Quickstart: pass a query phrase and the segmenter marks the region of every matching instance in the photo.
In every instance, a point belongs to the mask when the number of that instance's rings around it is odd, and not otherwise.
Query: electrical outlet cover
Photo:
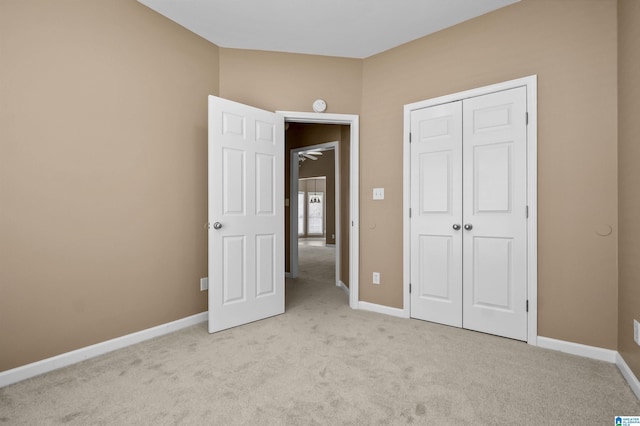
[[[203,291],[208,290],[208,277],[205,277],[200,279],[200,291]]]
[[[374,188],[373,191],[373,200],[384,200],[384,188]]]

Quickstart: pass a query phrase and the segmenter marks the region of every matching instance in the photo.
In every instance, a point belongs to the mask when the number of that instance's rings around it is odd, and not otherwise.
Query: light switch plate
[[[634,318],[634,340],[636,343],[636,344],[640,345],[640,323],[636,320]]]
[[[373,272],[373,276],[372,278],[373,284],[380,284],[380,273],[378,272]]]
[[[200,291],[203,291],[208,290],[208,277],[204,277],[200,279]]]
[[[384,188],[374,188],[373,191],[373,200],[383,200],[384,198]]]

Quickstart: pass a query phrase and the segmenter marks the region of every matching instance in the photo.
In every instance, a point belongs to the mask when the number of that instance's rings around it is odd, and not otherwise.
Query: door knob
[[[219,222],[215,222],[213,225],[214,229],[218,230],[222,228],[222,224]]]
[[[454,231],[455,229],[456,231],[461,229],[461,228],[460,224],[454,224],[453,227]]]
[[[465,230],[471,230],[473,228],[472,224],[465,224],[464,227]]]

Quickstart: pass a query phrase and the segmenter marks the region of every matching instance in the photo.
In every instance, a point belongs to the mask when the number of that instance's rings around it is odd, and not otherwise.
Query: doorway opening
[[[297,216],[298,224],[298,230],[297,235],[300,246],[302,244],[301,240],[308,241],[310,245],[317,245],[316,241],[323,245],[335,247],[335,224],[330,223],[335,220],[335,209],[333,212],[331,207],[335,205],[335,197],[331,197],[336,189],[329,190],[327,176],[319,176],[315,177],[299,178],[297,191],[298,195],[298,212]]]
[[[325,269],[333,267],[334,271],[323,271],[326,278],[332,273],[335,285],[342,288],[348,295],[348,268],[342,268],[343,264],[348,267],[349,259],[348,252],[345,248],[349,243],[342,238],[342,229],[348,227],[348,203],[342,203],[341,172],[347,171],[341,168],[341,152],[346,153],[347,149],[340,149],[340,140],[298,148],[291,147],[301,140],[294,138],[290,139],[290,199],[295,202],[290,203],[290,212],[292,223],[290,228],[289,261],[291,278],[297,277],[301,272],[309,269],[300,267],[301,261],[313,262],[322,251],[324,257],[333,252],[333,263],[323,262]],[[323,138],[322,132],[331,131],[338,132],[344,130],[339,127],[319,130],[316,126],[293,125],[299,130],[317,133],[317,137]],[[301,251],[305,251],[305,256],[300,256]]]
[[[334,232],[325,231],[325,244],[335,244],[335,283],[349,294],[349,304],[351,308],[358,309],[358,297],[359,239],[358,227],[359,207],[358,203],[359,185],[358,148],[359,144],[358,115],[292,112],[277,112],[285,117],[285,155],[289,160],[285,172],[285,229],[286,277],[295,278],[299,275],[298,254],[298,246],[299,166],[301,153],[317,152],[312,157],[319,158],[318,150],[327,158],[332,151],[334,166],[333,174],[318,174],[309,177],[325,176],[335,181],[335,207],[330,209],[335,212],[335,225]],[[323,199],[325,212],[327,208],[327,196]],[[318,162],[306,157],[309,164]],[[329,215],[325,213],[327,220]]]

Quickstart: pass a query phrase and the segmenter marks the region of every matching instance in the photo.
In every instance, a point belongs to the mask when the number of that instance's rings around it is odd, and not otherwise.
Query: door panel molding
[[[208,96],[208,162],[208,249],[209,293],[208,328],[211,333],[284,313],[285,304],[284,282],[284,122],[278,114],[214,96]]]
[[[411,112],[412,133],[411,172],[412,227],[409,255],[413,266],[410,277],[412,291],[410,305],[412,317],[462,328],[463,290],[462,286],[463,256],[463,232],[453,226],[460,223],[463,214],[462,193],[462,158],[463,154],[462,133],[462,102],[453,102]]]
[[[463,276],[464,299],[463,306],[463,327],[519,340],[528,340],[528,315],[526,311],[527,291],[527,220],[526,216],[527,192],[526,88],[520,87],[465,99],[463,103],[464,116],[463,135],[465,172],[463,183],[464,223],[473,223],[473,229],[463,232],[469,239],[463,248],[464,267]],[[476,123],[477,115],[483,116],[480,124]]]
[[[527,124],[526,128],[527,148],[527,205],[528,209],[527,230],[527,295],[528,305],[527,330],[527,342],[532,345],[537,345],[537,183],[537,75],[529,76],[413,103],[404,105],[403,163],[403,311],[404,316],[409,317],[411,313],[411,304],[410,283],[415,288],[416,284],[411,282],[411,236],[410,232],[411,182],[411,113],[418,110],[521,87],[526,89]],[[474,119],[474,127],[479,134],[490,129],[496,130],[495,123],[509,124],[510,118],[503,108],[495,107],[481,111]],[[438,123],[433,122],[428,130],[430,134],[438,134]],[[503,203],[492,203],[487,208],[505,207]],[[487,128],[488,123],[494,123]],[[481,211],[483,206],[479,206]]]

